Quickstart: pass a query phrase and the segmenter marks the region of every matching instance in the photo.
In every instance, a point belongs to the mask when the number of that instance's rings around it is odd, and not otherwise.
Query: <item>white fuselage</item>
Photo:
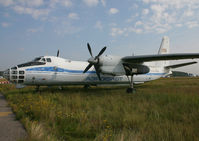
[[[129,84],[129,81],[126,75],[124,74],[119,75],[101,74],[101,78],[102,80],[100,82],[96,74],[94,67],[93,67],[88,71],[86,73],[82,73],[88,64],[87,62],[79,61],[73,61],[65,59],[58,57],[49,56],[45,56],[45,60],[47,58],[51,58],[52,61],[50,62],[45,61],[45,64],[41,65],[25,66],[19,67],[19,65],[8,70],[6,74],[5,73],[6,78],[12,82],[16,83],[20,83],[24,85],[71,85],[69,84],[76,85],[82,85],[87,84],[91,85],[102,84]],[[134,83],[145,83],[143,82],[154,80],[164,76],[168,74],[170,70],[167,70],[156,62],[143,63],[150,68],[150,72],[146,74],[138,75],[134,75]],[[117,64],[115,68],[117,69],[117,68]]]

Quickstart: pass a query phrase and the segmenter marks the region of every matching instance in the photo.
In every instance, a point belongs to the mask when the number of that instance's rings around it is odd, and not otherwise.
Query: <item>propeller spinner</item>
[[[100,73],[100,72],[99,57],[103,54],[106,49],[106,47],[102,48],[102,49],[97,56],[93,57],[91,48],[88,42],[87,45],[89,52],[91,56],[88,60],[89,64],[85,69],[83,73],[86,73],[94,64],[94,67],[96,71],[97,77],[98,75],[99,80],[101,80]]]

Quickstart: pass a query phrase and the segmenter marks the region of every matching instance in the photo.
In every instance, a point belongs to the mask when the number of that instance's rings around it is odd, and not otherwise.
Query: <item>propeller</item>
[[[99,80],[101,80],[100,73],[100,72],[99,57],[103,54],[106,49],[106,47],[102,48],[100,52],[99,52],[97,56],[93,57],[92,51],[89,43],[87,43],[87,45],[89,52],[91,56],[88,60],[89,64],[88,65],[83,72],[84,73],[86,73],[94,64],[95,71],[96,69],[96,73],[97,75]]]
[[[57,52],[57,57],[59,57],[59,49]]]

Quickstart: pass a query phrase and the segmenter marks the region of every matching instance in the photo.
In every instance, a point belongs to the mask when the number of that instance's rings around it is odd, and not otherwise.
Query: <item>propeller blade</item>
[[[97,75],[99,80],[101,81],[100,73],[96,72]]]
[[[93,57],[91,48],[89,43],[87,43],[87,45],[90,55]]]
[[[57,52],[57,57],[59,57],[59,49]]]
[[[95,58],[96,59],[100,57],[98,56],[101,56],[104,52],[106,49],[106,47],[104,47]]]
[[[99,66],[94,65],[95,71],[96,69],[96,73],[97,75],[99,80],[101,81],[100,73],[98,67]]]
[[[84,73],[88,71],[92,66],[92,64],[89,64],[85,69],[83,72]]]
[[[83,72],[84,73],[86,73],[94,64],[94,68],[95,68],[98,79],[101,81],[100,72],[100,62],[99,57],[103,54],[106,49],[106,47],[102,48],[100,52],[99,52],[97,56],[93,57],[92,51],[89,43],[87,43],[87,45],[89,52],[91,56],[88,61],[90,63],[88,65]]]

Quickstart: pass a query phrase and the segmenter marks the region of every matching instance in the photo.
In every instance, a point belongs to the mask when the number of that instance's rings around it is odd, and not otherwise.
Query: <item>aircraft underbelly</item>
[[[105,75],[101,75],[101,81],[99,81],[97,75],[95,74],[91,74],[75,73],[71,73],[53,72],[29,72],[29,73],[26,78],[25,83],[27,85],[58,85],[77,84],[124,84],[129,83],[128,79],[125,75],[123,76],[115,76]],[[160,75],[149,73],[150,74],[139,75],[135,75],[134,78],[134,83],[140,83],[156,79],[160,78]]]

